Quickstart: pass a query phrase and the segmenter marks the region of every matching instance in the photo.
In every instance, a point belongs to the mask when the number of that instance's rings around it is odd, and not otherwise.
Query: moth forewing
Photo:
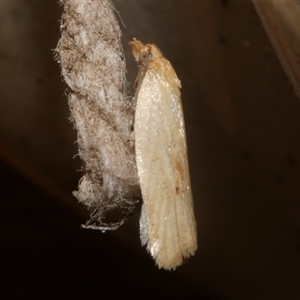
[[[193,210],[193,204],[188,165],[184,121],[179,89],[180,83],[170,63],[162,55],[158,48],[154,45],[144,45],[136,40],[130,43],[134,50],[134,54],[139,61],[138,51],[151,55],[148,64],[142,67],[142,74],[136,96],[136,109],[134,126],[135,138],[136,162],[143,200],[143,206],[140,221],[140,227],[142,244],[147,244],[147,248],[160,268],[169,269],[174,269],[183,263],[184,259],[194,254],[197,248],[196,223]]]

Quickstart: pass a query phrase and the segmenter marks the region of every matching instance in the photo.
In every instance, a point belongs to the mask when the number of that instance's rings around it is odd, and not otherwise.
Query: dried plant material
[[[78,140],[79,154],[82,159],[85,173],[79,183],[78,191],[74,192],[79,201],[85,204],[91,212],[91,219],[87,223],[86,227],[104,230],[111,230],[116,229],[123,224],[127,217],[134,209],[140,198],[140,192],[135,163],[134,144],[132,137],[133,112],[131,102],[126,98],[125,87],[125,63],[120,38],[121,34],[112,4],[106,0],[97,1],[89,0],[84,1],[62,0],[61,2],[64,6],[61,28],[62,35],[57,48],[57,57],[60,62],[64,79],[70,88],[69,105],[71,112],[71,116],[78,133]]]
[[[194,217],[192,193],[190,183],[183,113],[179,88],[181,84],[169,61],[165,59],[159,49],[154,45],[149,44],[144,45],[138,40],[129,43],[133,49],[133,53],[139,65],[140,69],[136,84],[136,92],[135,96],[136,108],[134,125],[136,160],[137,168],[143,199],[142,211],[140,219],[140,233],[142,245],[147,244],[147,249],[151,254],[159,267],[169,270],[174,269],[183,263],[185,259],[193,255],[197,248],[196,222]]]

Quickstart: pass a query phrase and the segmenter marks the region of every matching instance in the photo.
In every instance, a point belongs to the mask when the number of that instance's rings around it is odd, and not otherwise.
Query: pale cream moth
[[[153,44],[143,45],[138,39],[129,43],[133,50],[133,54],[139,65],[140,70],[137,80],[134,100],[135,110],[134,129],[136,160],[138,174],[143,200],[140,222],[140,234],[142,245],[147,245],[147,249],[155,260],[159,268],[171,270],[182,264],[187,257],[194,255],[197,248],[197,242],[196,223],[193,208],[193,203],[189,172],[184,121],[180,92],[181,84],[173,68],[168,60],[164,58],[159,49]]]

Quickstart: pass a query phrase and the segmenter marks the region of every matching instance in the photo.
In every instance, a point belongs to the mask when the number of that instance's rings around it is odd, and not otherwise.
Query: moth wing
[[[193,209],[193,202],[189,174],[183,114],[180,97],[180,92],[177,86],[170,84],[166,78],[152,69],[148,69],[139,88],[137,100],[135,119],[135,140],[137,169],[143,198],[143,204],[140,222],[140,232],[142,244],[147,244],[147,249],[155,259],[159,268],[173,269],[182,264],[184,259],[194,254],[197,248],[196,225]]]

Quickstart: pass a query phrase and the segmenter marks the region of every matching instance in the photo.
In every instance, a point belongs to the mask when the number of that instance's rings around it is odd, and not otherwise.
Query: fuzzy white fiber
[[[61,38],[57,47],[57,56],[61,66],[63,78],[69,87],[69,105],[71,113],[71,118],[78,133],[78,142],[79,154],[83,162],[84,174],[79,183],[78,190],[74,194],[78,200],[86,205],[91,212],[91,220],[87,223],[88,227],[93,227],[103,229],[115,229],[122,225],[128,216],[134,209],[140,198],[140,191],[135,162],[134,143],[132,130],[133,124],[133,112],[131,102],[126,96],[125,86],[126,82],[125,75],[126,66],[120,41],[121,33],[118,23],[114,14],[114,9],[110,1],[104,0],[97,1],[91,0],[80,1],[68,0],[61,0],[64,8],[61,25]]]

